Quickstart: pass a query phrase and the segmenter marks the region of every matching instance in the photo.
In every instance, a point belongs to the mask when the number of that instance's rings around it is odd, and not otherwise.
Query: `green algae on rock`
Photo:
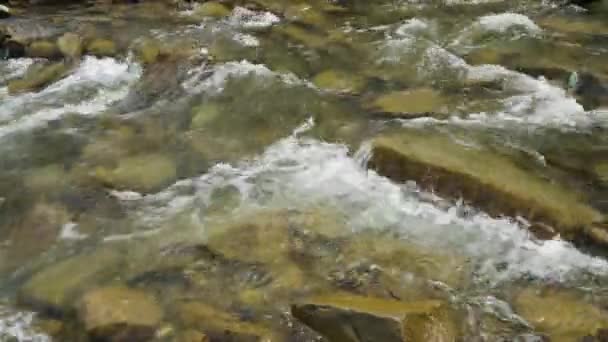
[[[362,77],[349,73],[333,70],[326,70],[314,76],[313,83],[318,87],[325,90],[338,92],[339,93],[358,93],[362,91],[365,86],[365,82]]]
[[[456,341],[458,337],[456,324],[452,319],[446,304],[437,300],[431,300],[416,302],[404,302],[343,294],[333,294],[314,298],[291,306],[291,311],[294,316],[333,342],[383,341],[388,342],[433,342]]]
[[[214,17],[218,18],[228,16],[230,13],[230,9],[226,7],[226,6],[219,2],[213,1],[208,1],[201,4],[196,7],[193,14],[203,16]]]
[[[119,286],[112,286],[94,289],[83,295],[79,302],[78,309],[78,314],[90,337],[95,340],[145,341],[152,338],[163,316],[162,310],[154,298],[149,294],[143,291]]]
[[[417,88],[412,90],[397,91],[382,95],[377,98],[371,103],[370,108],[389,115],[395,117],[411,118],[436,114],[441,113],[447,102],[445,98],[437,91],[430,88]]]
[[[22,304],[44,312],[56,315],[66,314],[74,310],[74,301],[86,290],[109,280],[117,271],[122,261],[122,257],[118,251],[106,248],[102,248],[89,253],[82,254],[62,260],[37,272],[24,284],[19,293],[19,299]]]
[[[26,54],[28,57],[53,59],[61,56],[59,49],[56,44],[47,40],[38,40],[40,41],[35,41],[29,44],[26,48]]]
[[[118,161],[118,165],[114,168],[98,167],[95,171],[94,178],[103,183],[119,189],[127,189],[144,192],[150,192],[158,190],[174,181],[175,181],[177,172],[175,164],[170,158],[160,154],[144,154],[125,158]]]
[[[369,165],[381,174],[398,181],[415,180],[428,189],[433,189],[446,196],[465,199],[495,215],[505,214],[515,216],[520,215],[533,222],[541,222],[554,226],[565,238],[574,239],[580,234],[586,234],[584,230],[602,219],[602,215],[584,202],[574,190],[543,178],[520,167],[507,157],[479,148],[465,146],[454,141],[447,136],[434,132],[427,133],[410,130],[405,130],[377,137],[373,142],[373,156]]]
[[[63,77],[68,72],[68,67],[62,62],[46,65],[35,65],[30,68],[23,78],[12,80],[8,83],[8,90],[10,94],[13,94],[41,89]]]
[[[116,55],[117,51],[116,44],[112,40],[106,39],[99,39],[92,40],[86,47],[86,53],[99,57],[111,57]]]

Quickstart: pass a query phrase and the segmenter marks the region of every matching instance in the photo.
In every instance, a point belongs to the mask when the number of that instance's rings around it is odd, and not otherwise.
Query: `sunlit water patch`
[[[31,92],[4,97],[0,109],[0,137],[18,131],[26,130],[41,126],[66,114],[89,115],[100,114],[114,103],[127,95],[129,86],[141,76],[141,69],[139,65],[110,58],[85,57],[81,63],[66,77],[37,92]]]
[[[569,281],[583,274],[602,275],[608,272],[608,264],[605,260],[589,256],[579,251],[570,244],[560,240],[538,241],[529,234],[523,220],[493,218],[460,205],[441,205],[442,199],[422,191],[414,184],[399,185],[366,169],[364,165],[370,150],[363,148],[353,157],[345,146],[321,142],[317,140],[293,135],[274,144],[255,160],[237,165],[219,164],[200,177],[181,181],[163,192],[138,198],[129,195],[128,205],[138,204],[142,222],[155,226],[186,210],[196,210],[198,220],[204,220],[207,208],[212,204],[211,194],[217,189],[232,187],[239,190],[241,204],[236,211],[258,208],[297,208],[327,206],[334,208],[346,216],[352,233],[369,229],[397,232],[403,239],[433,250],[438,249],[470,258],[476,266],[478,278],[495,283],[529,276],[552,281]]]

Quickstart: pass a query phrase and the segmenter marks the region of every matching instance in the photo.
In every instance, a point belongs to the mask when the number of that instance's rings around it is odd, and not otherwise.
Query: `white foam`
[[[262,12],[255,11],[247,9],[243,7],[238,6],[233,9],[231,14],[228,19],[228,22],[235,26],[241,27],[247,29],[262,29],[267,28],[279,22],[280,22],[280,18],[274,14],[266,11]]]
[[[417,18],[414,18],[407,20],[402,24],[395,30],[395,34],[401,36],[405,36],[420,33],[428,30],[430,26],[428,22]]]
[[[51,338],[48,336],[37,332],[32,329],[32,323],[35,315],[30,312],[26,312],[16,311],[0,304],[0,341],[11,341],[13,338],[20,342],[50,342]]]
[[[144,222],[157,224],[187,209],[197,209],[203,215],[211,200],[210,195],[214,189],[228,186],[238,188],[241,194],[241,210],[245,207],[302,208],[321,205],[333,207],[349,218],[349,225],[353,232],[369,229],[391,230],[400,233],[403,238],[432,250],[436,249],[470,258],[479,268],[477,276],[495,282],[529,276],[555,281],[568,281],[581,272],[604,274],[608,272],[608,264],[605,260],[585,255],[568,243],[560,240],[537,241],[530,236],[524,224],[513,220],[492,218],[483,213],[461,214],[466,209],[461,206],[444,207],[423,199],[436,197],[424,193],[414,186],[400,186],[368,170],[358,162],[369,157],[369,149],[362,151],[352,158],[345,146],[326,143],[293,135],[276,143],[254,161],[235,166],[224,164],[217,165],[207,173],[197,178],[181,181],[161,193],[146,196],[142,199],[140,217]]]
[[[516,13],[502,13],[498,14],[487,15],[479,18],[477,22],[478,26],[487,31],[502,33],[504,33],[513,28],[521,29],[529,33],[534,34],[540,33],[542,30],[535,22],[528,17],[524,15]]]
[[[36,60],[29,58],[20,58],[18,59],[11,59],[4,61],[0,61],[0,83],[6,82],[6,81],[19,76],[23,75],[27,70]]]
[[[92,115],[101,113],[113,103],[127,96],[129,86],[141,76],[141,69],[139,65],[126,62],[120,62],[111,58],[100,59],[88,56],[84,58],[80,65],[68,76],[37,92],[26,93],[7,97],[0,109],[0,125],[0,137],[19,131],[31,129],[45,124],[50,121],[58,119],[67,114]]]
[[[210,94],[217,94],[222,92],[228,80],[238,78],[253,77],[259,80],[261,86],[274,79],[289,85],[301,85],[312,86],[308,82],[301,80],[291,73],[277,73],[269,69],[264,64],[254,64],[246,60],[219,64],[208,70],[205,65],[196,70],[193,70],[190,77],[184,84],[184,88],[193,93],[199,93],[204,92]]]
[[[78,224],[73,222],[68,222],[62,226],[59,236],[59,239],[68,240],[81,240],[85,239],[89,236],[88,235],[78,232],[77,227],[78,229]]]

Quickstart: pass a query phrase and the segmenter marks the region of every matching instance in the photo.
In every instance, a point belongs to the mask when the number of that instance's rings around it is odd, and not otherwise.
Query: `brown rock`
[[[153,337],[157,326],[162,320],[162,311],[153,296],[145,292],[120,286],[95,289],[85,294],[81,300],[78,311],[80,319],[84,322],[85,327],[90,336],[94,338],[115,341],[143,341]]]
[[[294,316],[333,342],[358,342],[362,341],[407,342],[456,341],[455,326],[449,318],[444,303],[433,300],[406,303],[392,300],[338,294],[315,298],[305,303],[292,305],[291,310]]]

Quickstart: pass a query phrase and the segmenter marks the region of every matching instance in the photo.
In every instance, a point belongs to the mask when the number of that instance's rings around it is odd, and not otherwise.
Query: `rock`
[[[549,335],[552,341],[576,341],[586,335],[594,335],[598,329],[604,329],[608,327],[608,312],[585,302],[581,295],[566,290],[552,289],[541,290],[529,289],[524,289],[515,296],[514,303],[516,313],[520,315],[538,331]]]
[[[191,124],[194,129],[198,129],[202,128],[215,119],[220,116],[221,110],[219,105],[212,103],[205,103],[205,104],[192,108],[193,116]]]
[[[86,48],[86,53],[99,57],[111,57],[117,54],[117,50],[116,46],[113,41],[106,39],[95,39],[88,44]]]
[[[455,324],[451,320],[445,304],[440,301],[430,300],[410,303],[366,297],[337,294],[314,298],[301,304],[291,305],[291,312],[295,317],[333,342],[358,342],[362,341],[407,342],[456,341],[457,337]]]
[[[177,317],[183,325],[192,328],[201,328],[211,341],[257,341],[273,336],[272,332],[268,329],[260,325],[253,323],[241,321],[236,315],[223,311],[204,303],[196,301],[186,301],[178,304],[176,308]]]
[[[45,65],[36,65],[30,68],[26,74],[22,78],[9,81],[8,88],[10,94],[14,94],[23,92],[39,90],[56,81],[63,77],[67,73],[68,69],[64,63],[57,63]]]
[[[53,193],[54,191],[58,191],[65,186],[68,181],[65,176],[65,168],[57,164],[51,164],[46,166],[29,170],[25,173],[24,178],[25,186],[32,191],[39,193]]]
[[[0,4],[0,19],[3,19],[11,17],[11,11],[7,6],[3,5]]]
[[[208,1],[196,7],[195,12],[196,15],[214,17],[218,18],[227,16],[232,12],[226,6],[218,2],[214,1]]]
[[[93,340],[114,341],[142,341],[151,339],[155,334],[156,329],[161,321],[163,314],[162,310],[153,296],[143,291],[117,286],[94,289],[88,292],[81,298],[78,310],[79,318],[83,323],[89,335]]]
[[[316,31],[311,31],[297,25],[290,24],[286,26],[277,27],[276,30],[284,35],[289,39],[301,44],[307,47],[315,49],[322,48],[328,43],[328,38],[320,33],[314,32]]]
[[[608,33],[608,26],[605,22],[585,16],[582,20],[576,18],[560,16],[550,16],[541,19],[537,22],[543,28],[559,32],[565,34],[577,34],[600,35]]]
[[[61,315],[70,312],[75,299],[88,288],[99,284],[110,279],[122,262],[122,257],[117,251],[108,249],[98,249],[93,252],[75,256],[62,260],[42,269],[33,275],[23,286],[19,292],[19,301],[23,304],[52,315]]]
[[[208,336],[201,332],[196,330],[190,329],[185,331],[180,334],[177,340],[177,342],[208,342],[210,341]]]
[[[373,155],[369,165],[381,174],[398,181],[415,180],[424,188],[432,189],[445,196],[453,198],[462,198],[482,208],[492,215],[523,216],[531,222],[541,222],[552,226],[568,240],[587,233],[583,230],[602,220],[602,215],[583,201],[577,192],[560,184],[550,181],[522,168],[509,158],[485,149],[461,145],[446,136],[435,133],[403,130],[395,133],[386,134],[375,139],[373,143]]]
[[[135,51],[136,55],[141,62],[145,64],[151,64],[157,61],[161,53],[161,45],[159,41],[152,39],[146,39],[142,42],[136,47]]]
[[[53,43],[47,40],[41,40],[39,41],[35,41],[31,43],[26,49],[26,54],[28,57],[53,59],[62,56],[57,46]]]
[[[604,162],[601,162],[594,165],[592,170],[596,178],[605,185],[608,186],[608,161]]]
[[[313,83],[318,87],[325,90],[343,93],[358,93],[362,91],[365,86],[365,81],[360,76],[344,72],[333,70],[326,70],[316,75],[313,79]]]
[[[61,52],[65,58],[73,60],[80,58],[83,49],[82,45],[82,41],[79,35],[72,33],[66,33],[57,39],[57,44]]]
[[[26,52],[25,46],[21,43],[12,40],[8,40],[2,43],[2,39],[0,36],[0,60],[4,59],[15,58],[20,58],[25,57],[25,50]]]
[[[447,101],[439,92],[429,88],[418,88],[410,90],[392,92],[381,96],[375,99],[369,107],[372,109],[390,116],[391,117],[398,117],[411,118],[436,114],[441,112]]]
[[[95,171],[95,179],[114,188],[121,189],[125,189],[147,193],[159,190],[175,181],[177,173],[176,165],[171,159],[166,156],[159,154],[145,154],[125,158],[118,161],[117,167],[113,168],[98,167]]]

